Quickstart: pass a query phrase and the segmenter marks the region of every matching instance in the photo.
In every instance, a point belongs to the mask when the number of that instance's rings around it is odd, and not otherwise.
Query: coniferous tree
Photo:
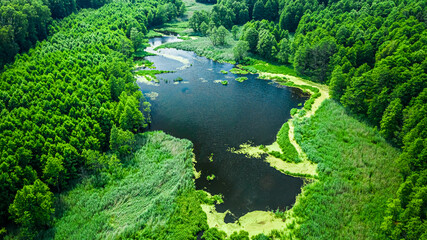
[[[255,4],[253,9],[253,13],[252,16],[254,20],[260,20],[264,19],[265,10],[263,1],[261,0],[257,0]]]
[[[255,28],[251,27],[250,27],[246,29],[243,36],[243,40],[247,41],[249,45],[250,51],[255,52],[258,42],[258,32]]]

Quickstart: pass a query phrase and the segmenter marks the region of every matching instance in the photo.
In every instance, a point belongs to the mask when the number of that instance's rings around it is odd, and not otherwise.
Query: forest
[[[151,31],[169,22],[184,21],[189,1],[173,0],[3,0],[0,7],[0,236],[15,239],[66,238],[71,237],[161,239],[194,239],[203,232],[203,239],[226,239],[225,233],[208,226],[200,204],[216,202],[213,198],[196,189],[192,180],[192,143],[186,140],[179,140],[160,132],[146,132],[151,122],[150,107],[135,81],[134,66],[144,52]],[[290,73],[330,87],[331,99],[325,101],[313,117],[295,122],[295,138],[312,162],[318,163],[318,181],[307,186],[300,204],[293,211],[299,218],[297,227],[291,227],[291,234],[279,231],[268,235],[256,235],[253,239],[416,239],[427,239],[427,2],[412,0],[377,0],[361,1],[339,0],[195,0],[199,4],[207,4],[210,10],[196,10],[185,25],[197,39],[187,40],[173,45],[214,59],[237,63],[247,70],[259,69],[258,62],[269,63],[264,71]],[[119,205],[128,217],[112,220],[115,213],[110,203],[120,201],[116,186],[122,186],[123,195],[129,194],[130,202],[149,205],[145,213]],[[149,188],[163,184],[161,199],[151,192],[135,192],[134,187]],[[87,223],[86,232],[79,232],[79,226],[85,222],[84,217],[98,213],[99,217]],[[228,239],[249,239],[247,232],[234,232]],[[86,205],[76,200],[101,201],[103,205]],[[140,168],[153,169],[154,175],[145,177]],[[291,150],[283,159],[297,159],[295,151]],[[212,49],[231,53],[219,55],[207,53]],[[161,177],[170,174],[172,181],[163,181]],[[118,226],[124,220],[132,226]],[[363,166],[364,172],[354,166]]]
[[[330,86],[332,97],[357,117],[376,127],[383,137],[396,147],[402,150],[397,162],[403,182],[400,187],[395,198],[389,200],[387,207],[387,216],[380,227],[393,239],[407,238],[417,239],[426,234],[426,206],[427,200],[425,184],[426,174],[426,130],[427,103],[426,98],[427,76],[426,72],[427,60],[426,2],[414,1],[291,1],[258,0],[256,1],[221,1],[213,8],[211,13],[201,11],[193,15],[189,25],[199,34],[209,34],[209,28],[224,26],[232,30],[232,25],[241,24],[241,19],[252,19],[243,25],[240,41],[246,41],[249,47],[245,49],[264,59],[284,64],[289,63],[301,75]]]
[[[147,33],[146,26],[167,20],[178,15],[179,3],[160,3],[149,1],[142,1],[138,3],[112,3],[99,11],[83,9],[61,21],[50,22],[48,40],[40,42],[26,53],[18,55],[13,63],[5,66],[1,76],[1,104],[1,201],[0,210],[2,227],[12,219],[24,228],[23,234],[32,236],[34,229],[43,228],[50,224],[53,210],[53,192],[58,193],[83,173],[87,174],[103,166],[108,166],[110,162],[131,152],[134,134],[143,130],[150,121],[149,106],[136,85],[132,72],[133,64],[131,57],[139,35]],[[2,9],[30,7],[24,1],[11,1],[8,6],[2,1]],[[107,149],[112,150],[116,154],[104,155]],[[33,35],[32,28],[28,28],[27,36]],[[9,28],[13,25],[3,24],[2,28]],[[33,24],[41,21],[31,20]]]

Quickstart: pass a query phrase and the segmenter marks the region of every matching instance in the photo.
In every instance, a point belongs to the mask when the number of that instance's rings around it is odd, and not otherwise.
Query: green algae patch
[[[229,151],[236,154],[243,154],[247,157],[260,159],[261,157],[266,156],[265,161],[269,163],[271,167],[272,167],[285,174],[293,176],[301,176],[309,178],[316,178],[317,174],[316,170],[318,165],[305,159],[299,163],[291,162],[287,162],[268,153],[275,152],[281,152],[281,148],[277,142],[267,146],[254,146],[249,142],[240,145],[238,149],[233,148],[229,148]]]
[[[239,77],[235,79],[236,81],[240,82],[240,83],[245,81],[249,79],[246,77]]]
[[[223,74],[228,74],[228,72],[224,70],[219,71]]]
[[[280,74],[276,74],[265,72],[259,72],[259,78],[265,79],[269,79],[275,81],[276,78],[286,79],[286,82],[277,81],[279,84],[299,88],[312,94],[314,100],[308,105],[310,105],[309,109],[303,109],[306,111],[300,110],[299,112],[305,114],[299,114],[302,116],[309,117],[313,115],[317,110],[320,106],[323,101],[329,98],[329,87],[325,85],[317,83],[312,82],[301,78],[289,75]]]
[[[249,72],[245,70],[238,68],[232,68],[230,71],[231,73],[236,74],[240,74],[244,75],[249,74]]]
[[[286,162],[279,158],[277,158],[271,155],[268,155],[265,160],[267,162],[271,165],[270,166],[280,171],[285,174],[295,176],[299,176],[309,178],[316,178],[317,174],[316,170],[317,168],[317,164],[309,162],[310,161],[305,161],[298,163]]]
[[[260,147],[254,146],[253,146],[251,142],[247,142],[239,145],[239,149],[231,148],[228,149],[228,152],[229,151],[236,154],[244,154],[246,157],[251,158],[261,158],[264,153],[265,155],[265,153]]]
[[[195,154],[193,153],[192,161],[193,169],[194,180],[195,180],[201,177],[201,171],[197,171],[196,167],[195,169],[195,163],[196,165],[197,161],[195,157]]]
[[[215,83],[219,83],[223,85],[228,85],[228,80],[216,80],[212,81]]]
[[[203,211],[207,214],[207,221],[210,228],[215,227],[222,231],[226,232],[228,236],[234,232],[238,232],[242,230],[249,232],[249,236],[254,236],[262,233],[268,235],[271,231],[276,230],[280,230],[286,227],[286,223],[282,219],[277,217],[273,212],[260,211],[256,211],[250,212],[245,215],[241,217],[234,223],[225,223],[224,220],[229,211],[222,213],[217,212],[214,205],[202,204],[201,206]]]
[[[216,176],[213,174],[210,175],[205,178],[209,181],[210,181],[214,180]]]

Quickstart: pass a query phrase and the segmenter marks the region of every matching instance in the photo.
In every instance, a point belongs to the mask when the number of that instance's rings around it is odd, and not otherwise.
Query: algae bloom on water
[[[230,71],[231,73],[236,74],[248,74],[249,72],[245,70],[238,68],[232,68]]]
[[[239,78],[234,79],[239,82],[243,82],[249,79],[246,77],[237,77]]]
[[[206,177],[208,178],[205,178],[209,181],[213,181],[211,180],[215,179],[215,175],[213,174],[210,175]]]
[[[224,85],[228,85],[228,81],[226,80],[224,80],[220,82],[222,83],[220,84]]]
[[[228,72],[224,70],[219,71],[224,74],[227,74]]]

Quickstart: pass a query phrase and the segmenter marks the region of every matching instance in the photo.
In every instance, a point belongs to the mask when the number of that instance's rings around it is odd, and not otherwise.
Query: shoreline
[[[294,205],[298,205],[301,198],[304,197],[304,188],[306,184],[301,187],[301,193],[296,196],[295,202],[290,209],[284,212],[285,219],[278,217],[273,211],[252,211],[239,218],[233,223],[225,223],[224,219],[228,212],[220,213],[216,211],[215,204],[201,204],[202,209],[206,214],[207,218],[207,222],[210,228],[215,227],[225,232],[230,236],[233,232],[243,230],[247,231],[251,237],[261,233],[268,234],[275,230],[282,231],[288,235],[298,222],[293,212]],[[242,144],[238,150],[230,150],[236,153],[254,156],[260,158],[261,154],[267,154],[266,161],[274,168],[284,174],[297,177],[303,177],[309,179],[317,179],[317,164],[310,162],[299,144],[295,141],[293,121],[300,116],[298,116],[302,109],[301,109],[286,122],[289,126],[288,139],[295,148],[299,156],[302,161],[298,163],[291,163],[275,157],[263,151],[257,146],[251,146],[248,144]],[[325,99],[329,98],[329,90],[327,86],[319,84],[303,79],[294,76],[282,74],[276,74],[265,72],[257,72],[260,79],[264,79],[276,82],[281,85],[287,85],[272,79],[275,77],[282,77],[295,84],[295,87],[308,92],[313,96],[315,94],[313,91],[299,87],[304,85],[317,88],[321,94],[319,98],[314,99],[311,109],[307,111],[303,118],[312,117]],[[270,145],[265,147],[269,150],[282,152],[277,140]],[[193,156],[193,165],[194,181],[200,176],[201,172],[197,172],[195,165],[195,156]],[[211,58],[201,55],[209,59]],[[239,66],[235,65],[236,69]]]
[[[289,125],[288,137],[290,142],[294,147],[298,153],[298,155],[301,160],[299,163],[287,162],[269,154],[270,151],[275,151],[284,154],[278,145],[277,140],[270,145],[264,147],[269,151],[264,151],[260,149],[260,146],[252,146],[248,144],[241,144],[239,149],[232,151],[241,154],[245,154],[252,157],[260,158],[260,154],[267,154],[265,161],[269,163],[271,167],[287,175],[298,177],[302,177],[314,179],[317,178],[317,164],[311,162],[305,153],[295,139],[294,121],[298,119],[308,118],[313,116],[324,100],[329,99],[329,90],[328,86],[316,83],[294,76],[282,74],[276,74],[265,72],[256,72],[259,74],[259,78],[275,82],[286,87],[286,83],[277,82],[274,78],[277,77],[284,78],[295,85],[291,86],[302,90],[307,91],[311,94],[310,98],[316,93],[311,90],[300,87],[303,86],[307,86],[319,89],[320,96],[314,99],[314,101],[310,110],[302,109],[298,110],[296,114],[292,115],[288,121],[284,123]],[[305,111],[304,115],[300,116],[301,111]]]

